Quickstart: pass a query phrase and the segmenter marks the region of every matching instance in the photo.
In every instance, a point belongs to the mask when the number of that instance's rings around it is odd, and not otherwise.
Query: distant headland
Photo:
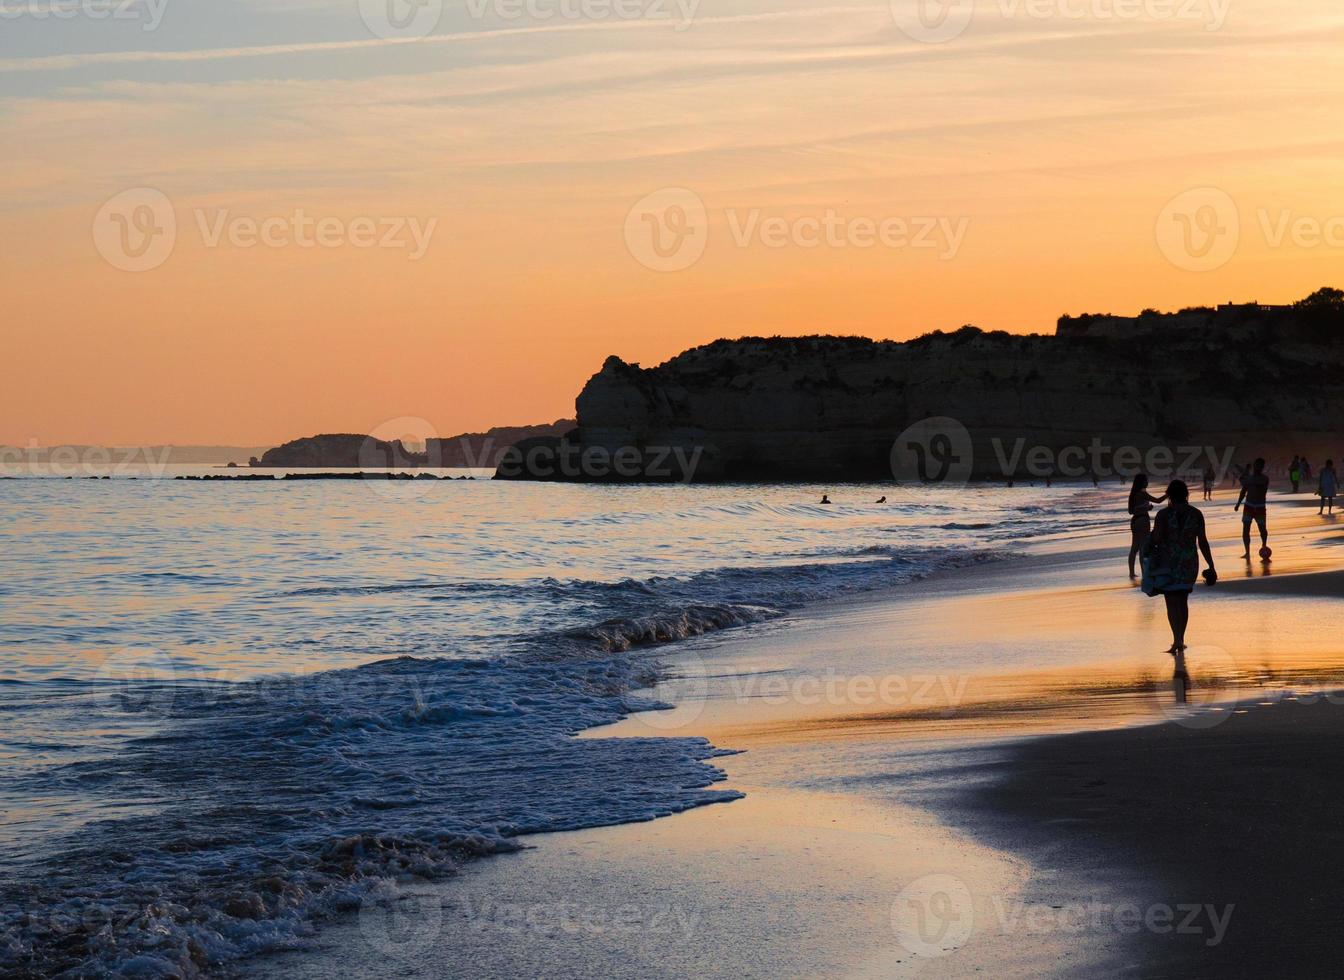
[[[1011,478],[1020,471],[1022,446],[1049,459],[1079,446],[1102,445],[1145,451],[1154,447],[1207,446],[1229,457],[1300,451],[1322,456],[1344,454],[1344,291],[1326,288],[1293,305],[1232,304],[1126,317],[1100,314],[1061,317],[1053,334],[1014,335],[970,326],[899,342],[840,336],[756,337],[714,341],[647,369],[610,356],[579,394],[574,431],[526,438],[502,457],[495,478],[575,481],[890,480],[895,437],[923,420],[950,419],[968,435],[973,466],[968,478]]]
[[[352,434],[324,434],[292,440],[249,460],[250,467],[280,468],[379,469],[419,468],[493,468],[498,466],[506,450],[520,441],[535,438],[560,438],[575,427],[574,420],[561,420],[551,423],[526,426],[496,427],[483,432],[465,433],[448,438],[429,439],[422,445],[410,446],[399,440],[380,440],[368,435]]]

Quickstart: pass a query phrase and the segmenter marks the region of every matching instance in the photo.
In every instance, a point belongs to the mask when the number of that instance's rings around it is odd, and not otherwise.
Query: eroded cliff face
[[[512,459],[514,476],[549,479],[866,480],[890,478],[893,440],[912,424],[933,417],[951,417],[966,427],[974,447],[973,478],[1025,475],[1023,453],[1040,446],[1053,455],[1094,444],[1137,447],[1208,445],[1241,461],[1249,454],[1344,455],[1344,380],[1340,345],[1279,334],[1272,322],[1248,321],[1195,330],[1164,329],[1124,336],[1021,336],[967,329],[901,343],[842,337],[756,338],[714,342],[647,370],[610,357],[577,398],[578,429],[568,437],[530,448],[568,452],[574,472],[537,472],[536,459],[547,460],[546,452]],[[633,451],[640,460],[640,472],[592,472],[582,460],[611,460]],[[648,471],[653,458],[676,459],[695,460],[694,473]]]

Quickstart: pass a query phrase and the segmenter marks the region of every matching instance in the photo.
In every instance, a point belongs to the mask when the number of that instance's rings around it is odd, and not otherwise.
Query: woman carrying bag
[[[1215,585],[1217,578],[1202,512],[1189,504],[1189,489],[1183,481],[1173,480],[1167,488],[1168,506],[1158,513],[1152,534],[1144,548],[1142,589],[1149,596],[1163,595],[1174,642],[1168,651],[1180,664],[1186,647],[1185,636],[1189,618],[1188,600],[1199,575],[1199,557],[1202,552],[1207,567],[1203,575],[1208,584]]]

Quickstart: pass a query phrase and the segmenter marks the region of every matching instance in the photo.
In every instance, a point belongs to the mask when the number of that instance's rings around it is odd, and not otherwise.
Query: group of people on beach
[[[1313,475],[1318,479],[1315,493],[1321,500],[1318,514],[1333,513],[1334,498],[1337,494],[1339,483],[1338,475],[1333,459],[1327,459],[1323,467],[1317,472],[1305,456],[1294,455],[1287,469],[1287,475],[1293,493],[1300,493],[1303,483],[1309,485]],[[1239,480],[1243,483],[1254,473],[1250,466],[1233,467],[1237,471]]]
[[[1184,674],[1182,655],[1185,650],[1185,635],[1189,617],[1188,600],[1199,577],[1199,557],[1202,553],[1205,563],[1204,580],[1212,586],[1218,580],[1202,512],[1189,503],[1190,491],[1184,480],[1173,480],[1160,497],[1149,493],[1149,477],[1139,473],[1133,479],[1127,505],[1131,523],[1131,546],[1128,559],[1130,577],[1136,577],[1136,559],[1142,562],[1142,590],[1150,596],[1163,595],[1174,640],[1168,652],[1178,659],[1178,677]],[[1264,458],[1257,458],[1251,465],[1236,467],[1240,489],[1234,510],[1242,512],[1243,560],[1251,561],[1252,528],[1258,529],[1261,545],[1258,555],[1266,565],[1273,559],[1269,543],[1267,509],[1270,482]],[[1332,510],[1339,482],[1332,458],[1320,471],[1317,492],[1321,499],[1320,515]],[[1309,462],[1295,455],[1288,471],[1294,492],[1300,492],[1301,481],[1312,473]],[[1216,479],[1212,467],[1206,467],[1203,476],[1204,500],[1211,500]],[[1153,521],[1151,514],[1155,504],[1168,503]]]
[[[1199,558],[1202,553],[1206,567],[1203,578],[1210,585],[1217,583],[1217,574],[1202,512],[1189,503],[1190,489],[1184,481],[1177,479],[1169,483],[1164,494],[1155,496],[1148,492],[1149,482],[1147,475],[1137,474],[1133,479],[1128,506],[1131,517],[1132,542],[1129,557],[1129,574],[1135,578],[1135,560],[1142,558],[1143,590],[1150,596],[1163,595],[1174,641],[1168,652],[1180,662],[1185,649],[1185,635],[1189,619],[1188,599],[1199,576]],[[1155,521],[1150,516],[1154,505],[1167,502],[1167,506],[1157,514]]]

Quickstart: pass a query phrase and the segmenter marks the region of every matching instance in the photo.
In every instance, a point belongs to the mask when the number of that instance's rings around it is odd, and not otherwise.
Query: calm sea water
[[[0,972],[139,969],[149,976],[219,964],[303,941],[326,912],[351,907],[385,879],[441,876],[472,856],[515,848],[518,835],[644,819],[735,796],[716,788],[715,748],[696,738],[574,740],[574,732],[653,706],[638,690],[656,678],[663,645],[724,628],[748,628],[811,602],[897,585],[933,571],[995,559],[1023,540],[1094,527],[1101,516],[1091,494],[1067,488],[900,489],[844,486],[594,487],[465,481],[198,482],[125,477],[108,480],[0,479]]]

